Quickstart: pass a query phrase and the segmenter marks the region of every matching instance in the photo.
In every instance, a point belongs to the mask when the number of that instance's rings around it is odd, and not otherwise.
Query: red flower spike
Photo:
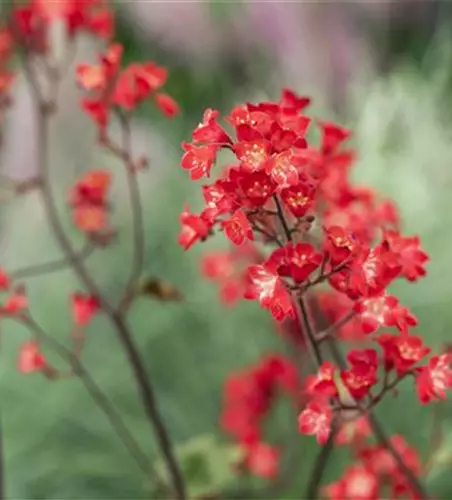
[[[210,177],[210,172],[216,160],[216,156],[218,148],[217,146],[209,145],[198,146],[188,143],[183,143],[183,148],[185,151],[181,161],[181,167],[185,170],[189,170],[191,179],[194,180],[198,180],[203,177]]]
[[[239,209],[233,215],[231,219],[222,222],[222,226],[226,235],[230,241],[236,245],[242,245],[245,241],[254,239],[254,237],[251,225],[243,211]]]
[[[203,120],[197,127],[192,134],[192,138],[194,142],[219,145],[222,144],[226,145],[228,144],[232,144],[232,140],[222,127],[219,125],[218,121],[219,111],[208,108],[204,113]]]
[[[99,311],[100,307],[100,303],[98,298],[90,295],[86,295],[79,293],[74,293],[72,296],[72,306],[73,318],[76,325],[81,327],[85,326],[90,323],[94,315]]]
[[[252,474],[267,479],[275,479],[278,475],[279,470],[280,450],[266,443],[257,443],[250,449],[246,458],[246,463],[247,467]]]
[[[38,343],[35,341],[30,341],[23,344],[20,349],[18,361],[18,370],[20,373],[27,374],[35,372],[43,371],[47,367],[47,363],[45,358],[42,354],[39,347]]]
[[[317,401],[315,400],[307,405],[307,406],[301,413],[298,418],[298,426],[300,433],[308,435],[315,435],[318,443],[321,445],[325,445],[328,439],[331,429],[332,412],[328,403],[323,401]]]

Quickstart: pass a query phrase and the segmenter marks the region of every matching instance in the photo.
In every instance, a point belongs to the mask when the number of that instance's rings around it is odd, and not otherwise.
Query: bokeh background
[[[406,234],[419,233],[431,258],[428,277],[416,285],[398,284],[393,290],[420,318],[419,330],[435,347],[450,339],[452,319],[452,3],[432,1],[239,1],[124,1],[116,3],[118,39],[124,44],[126,61],[153,59],[171,69],[168,90],[180,104],[183,114],[171,121],[163,119],[151,103],[142,107],[133,125],[134,151],[149,154],[152,167],[141,183],[145,206],[147,238],[146,270],[177,285],[186,297],[182,304],[164,304],[143,300],[132,310],[135,334],[157,389],[161,408],[181,454],[191,460],[198,452],[208,457],[210,472],[200,474],[191,463],[193,491],[209,492],[240,487],[222,450],[228,442],[220,433],[218,423],[222,384],[228,373],[258,359],[262,352],[285,350],[269,316],[254,303],[244,303],[228,311],[218,301],[216,287],[199,276],[200,257],[210,246],[200,246],[185,254],[177,244],[178,217],[185,202],[197,210],[201,202],[199,189],[179,167],[181,141],[187,139],[207,106],[226,112],[236,103],[278,97],[281,86],[291,86],[296,92],[314,96],[313,115],[337,121],[355,130],[353,140],[358,151],[357,180],[373,185],[400,204]],[[27,331],[1,324],[0,396],[6,465],[7,497],[13,499],[149,498],[151,494],[136,467],[77,379],[52,383],[39,376],[21,376],[16,369],[17,348],[27,337]],[[130,219],[120,165],[95,146],[95,130],[78,107],[78,95],[72,72],[65,81],[59,101],[60,108],[52,130],[51,166],[61,203],[61,214],[75,243],[83,241],[71,227],[63,202],[69,185],[86,169],[107,166],[117,173],[114,187],[115,219],[122,233],[118,244],[89,258],[89,266],[106,292],[116,294],[126,279],[131,252]],[[149,453],[156,455],[127,363],[106,320],[98,316],[89,329],[84,361]],[[31,195],[0,209],[0,264],[7,269],[59,257],[37,196]],[[31,101],[25,81],[19,76],[14,97],[15,104],[6,119],[0,170],[17,178],[29,176],[36,167],[35,129],[31,117]],[[68,337],[70,291],[80,286],[69,270],[29,281],[29,294],[34,316],[63,343]],[[411,385],[401,386],[399,399],[389,401],[379,410],[387,431],[401,433],[426,456],[433,423],[432,409],[419,408]],[[296,436],[296,417],[284,405],[277,411],[270,429],[275,442],[290,442],[291,473],[285,491],[277,498],[301,498],[317,447],[312,439]],[[436,499],[452,497],[448,436],[452,423],[452,405],[442,406],[445,436],[440,464],[429,477],[429,486]],[[79,44],[76,61],[93,61],[99,46],[85,38]],[[337,455],[327,472],[327,479],[337,478],[348,458]],[[256,479],[251,486],[258,488],[266,485]]]

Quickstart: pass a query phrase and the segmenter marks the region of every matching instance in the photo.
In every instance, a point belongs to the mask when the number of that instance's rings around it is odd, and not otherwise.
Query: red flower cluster
[[[371,344],[348,352],[346,362],[339,367],[327,361],[313,360],[319,365],[317,373],[306,378],[304,392],[307,402],[298,419],[300,433],[315,435],[320,445],[327,442],[333,425],[345,407],[361,413],[370,410],[403,379],[410,377],[415,381],[420,401],[425,403],[445,396],[445,390],[452,387],[451,354],[434,356],[423,365],[430,351],[419,334],[413,334],[411,330],[418,322],[414,314],[387,290],[397,278],[414,282],[426,274],[425,265],[429,258],[416,236],[405,236],[400,233],[398,211],[392,202],[380,199],[370,188],[352,185],[350,172],[356,156],[354,151],[344,147],[351,133],[334,123],[319,122],[320,141],[318,145],[308,143],[306,133],[312,121],[305,113],[310,100],[285,89],[279,101],[237,106],[225,119],[225,127],[219,123],[219,111],[208,109],[192,135],[192,142],[183,144],[182,168],[189,171],[192,180],[210,177],[220,150],[227,150],[235,156],[235,161],[219,173],[217,180],[202,187],[205,206],[199,215],[185,211],[181,218],[182,229],[179,241],[185,249],[221,231],[237,247],[271,243],[276,247],[269,254],[259,251],[262,260],[248,263],[246,286],[240,285],[244,298],[257,301],[279,322],[298,322],[297,334],[304,337],[296,346],[310,345],[322,358],[321,343],[332,339],[357,339]],[[245,378],[252,397],[238,384],[227,383],[227,411],[223,415],[223,427],[238,440],[257,433],[252,424],[268,404],[250,380],[255,380],[253,374]],[[332,498],[374,498],[380,483],[376,473],[361,465],[355,465],[335,487]],[[243,277],[242,261],[238,270],[233,268],[237,262],[234,250],[208,257],[205,261],[216,264],[215,273],[205,273],[220,280],[221,287],[233,277]],[[328,322],[326,329],[319,331],[317,316],[320,312]],[[395,491],[400,492],[401,476],[394,471]],[[394,328],[394,333],[381,333],[382,328]],[[321,287],[329,283],[329,291]]]
[[[224,386],[221,421],[223,429],[240,444],[245,454],[242,466],[254,474],[266,478],[272,478],[277,477],[280,452],[278,448],[263,442],[262,426],[281,390],[290,396],[296,399],[299,382],[296,368],[290,361],[279,355],[271,355],[265,357],[255,366],[230,376]]]
[[[361,441],[353,446],[356,462],[345,471],[341,479],[325,487],[325,494],[331,500],[373,500],[377,498],[417,498],[416,493],[407,481],[406,476],[387,449],[379,445],[371,444],[365,444]],[[402,436],[396,435],[391,438],[391,444],[397,452],[407,467],[416,475],[420,475],[422,471],[421,463],[417,453],[414,449],[408,446]]]
[[[30,51],[45,52],[49,46],[50,29],[52,24],[57,21],[64,23],[68,37],[72,38],[83,31],[104,39],[110,39],[114,33],[114,23],[112,13],[108,6],[106,0],[30,0],[27,4],[15,8],[13,14],[14,28],[18,36]]]
[[[122,70],[121,63],[123,48],[120,44],[114,43],[100,56],[98,65],[86,64],[80,64],[77,68],[77,80],[82,89],[89,92],[89,96],[82,99],[82,107],[96,123],[99,129],[100,136],[104,137],[112,109],[128,112],[132,111],[145,100],[152,96],[158,106],[166,116],[171,117],[175,116],[179,110],[177,103],[168,95],[157,91],[163,87],[167,79],[167,70],[153,62],[149,62],[141,64],[134,63]]]

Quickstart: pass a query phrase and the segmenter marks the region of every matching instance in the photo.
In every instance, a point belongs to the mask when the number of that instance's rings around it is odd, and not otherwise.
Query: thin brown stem
[[[317,455],[306,491],[305,499],[314,500],[319,498],[318,492],[324,474],[330,459],[334,450],[334,441],[339,429],[337,418],[332,424],[331,431],[326,442]]]
[[[157,405],[153,387],[138,349],[126,324],[121,315],[104,296],[84,265],[79,259],[68,238],[60,221],[53,197],[48,169],[48,141],[49,121],[54,108],[42,100],[38,82],[26,64],[25,69],[35,99],[38,136],[38,165],[42,178],[41,190],[44,207],[55,238],[63,251],[77,276],[89,292],[98,298],[102,308],[116,329],[119,339],[127,354],[148,420],[151,429],[155,436],[164,460],[168,473],[169,480],[178,500],[186,500],[187,496],[184,481],[173,447],[169,434]]]
[[[42,343],[48,345],[57,353],[59,357],[68,362],[73,372],[81,381],[94,402],[104,414],[118,437],[143,473],[149,478],[152,474],[152,470],[149,463],[149,459],[144,453],[136,440],[107,396],[97,384],[88,371],[83,365],[80,360],[71,350],[67,348],[46,332],[43,329],[31,316],[21,317],[20,323],[28,327],[36,339]],[[152,478],[159,484],[160,479],[156,476]]]
[[[332,324],[328,327],[315,335],[316,343],[320,343],[326,340],[331,336],[335,334],[338,330],[349,322],[356,314],[354,311],[351,311],[335,323]]]
[[[68,262],[67,258],[60,258],[52,261],[30,265],[10,272],[8,274],[12,279],[19,280],[28,279],[34,277],[40,277],[44,275],[64,270],[70,267],[70,262]],[[88,243],[77,253],[77,260],[83,260],[89,257],[93,252],[95,247]]]
[[[6,493],[5,476],[6,478],[5,469],[5,457],[4,446],[3,423],[3,415],[4,414],[0,413],[0,500],[6,500]]]
[[[121,114],[122,136],[122,148],[131,207],[133,230],[133,253],[132,266],[128,280],[125,289],[123,300],[128,303],[133,293],[144,266],[145,256],[145,235],[141,197],[138,181],[138,174],[133,161],[133,157],[131,139],[130,118]]]

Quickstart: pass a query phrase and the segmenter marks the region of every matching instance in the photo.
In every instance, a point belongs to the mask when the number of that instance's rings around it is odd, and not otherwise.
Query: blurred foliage
[[[234,451],[217,431],[222,384],[227,374],[257,360],[262,352],[285,349],[281,340],[274,333],[270,317],[255,304],[243,303],[230,312],[218,303],[214,286],[199,277],[199,257],[208,249],[222,244],[221,239],[184,253],[177,245],[178,216],[185,201],[195,208],[200,204],[199,191],[178,168],[178,144],[198,122],[204,107],[228,108],[235,99],[235,75],[226,62],[222,72],[196,74],[154,44],[143,42],[123,20],[119,25],[120,40],[125,44],[127,61],[152,58],[172,68],[168,89],[184,108],[184,118],[171,124],[159,119],[151,106],[144,106],[141,114],[163,128],[172,145],[166,156],[167,177],[164,184],[145,198],[148,243],[145,274],[155,275],[175,285],[186,296],[185,302],[163,304],[143,299],[134,306],[131,319],[135,336],[157,390],[161,410],[176,443],[192,488],[230,487],[230,470],[220,455],[222,450]],[[450,39],[438,39],[420,66],[405,63],[367,88],[354,90],[347,120],[356,132],[355,141],[360,156],[356,179],[371,184],[400,203],[407,233],[419,232],[432,256],[429,277],[416,285],[400,284],[396,289],[403,303],[409,305],[420,318],[420,330],[434,345],[448,339],[452,315],[452,285],[449,256],[452,247],[450,187],[452,183],[452,120],[444,102],[448,102]],[[39,376],[21,377],[14,368],[19,345],[27,336],[26,331],[8,324],[2,327],[0,386],[5,443],[8,497],[33,499],[92,498],[148,498],[149,487],[78,379],[50,383]],[[154,462],[158,459],[127,363],[107,319],[98,316],[88,330],[84,361]],[[69,341],[69,292],[80,285],[69,271],[31,281],[29,291],[33,315],[61,342]],[[284,495],[277,498],[299,498],[308,479],[317,447],[313,439],[296,435],[296,416],[283,404],[275,413],[268,431],[276,444],[290,437],[286,460],[294,469]],[[411,383],[400,387],[399,400],[387,400],[378,411],[387,430],[402,434],[426,456],[432,423],[430,410],[417,405]],[[4,263],[15,267],[29,261],[45,261],[58,254],[49,232],[42,228],[29,236],[29,225],[19,221],[12,227]],[[107,293],[117,294],[129,269],[130,241],[125,237],[120,244],[90,257],[89,266]],[[431,476],[434,498],[450,498],[452,479],[445,469]],[[326,480],[335,479],[347,462],[340,457],[330,463]],[[120,227],[127,227],[128,220],[123,209],[117,213]],[[447,402],[445,415],[450,414],[451,405]],[[261,480],[250,484],[262,488]],[[200,473],[210,475],[207,482]]]

